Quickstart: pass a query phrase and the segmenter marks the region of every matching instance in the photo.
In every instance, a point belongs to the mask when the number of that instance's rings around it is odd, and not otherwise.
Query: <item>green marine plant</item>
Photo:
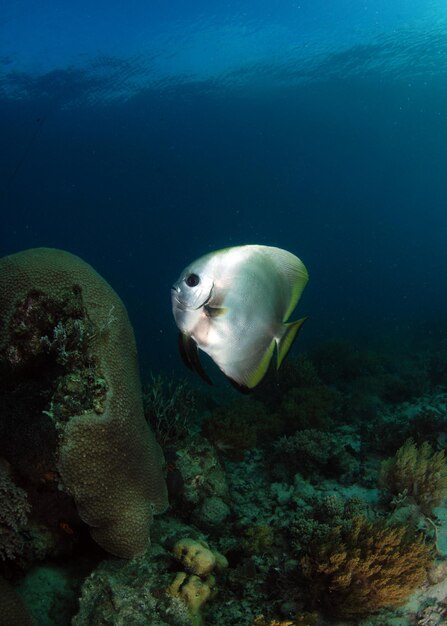
[[[382,462],[379,473],[379,485],[383,492],[394,498],[409,500],[418,505],[422,513],[428,516],[432,514],[433,508],[441,504],[447,493],[447,465],[444,451],[434,452],[429,442],[424,442],[418,447],[410,437],[397,452],[395,456],[387,459]]]
[[[162,447],[177,443],[186,437],[193,422],[197,415],[197,400],[196,395],[190,384],[185,379],[177,380],[173,377],[169,378],[164,376],[151,374],[151,382],[143,387],[143,403],[145,417],[155,434],[157,440]]]
[[[261,425],[266,412],[264,405],[260,401],[249,399],[238,399],[228,404],[217,408],[203,421],[203,433],[221,452],[231,460],[238,461],[242,460],[246,451],[255,447],[257,443],[257,422]]]
[[[433,548],[425,543],[421,535],[417,535],[405,525],[388,525],[386,518],[369,522],[365,516],[356,516],[347,525],[330,527],[325,535],[312,538],[304,548],[304,553],[300,560],[300,574],[312,607],[320,607],[332,615],[352,619],[374,613],[386,607],[395,607],[401,605],[415,589],[425,581],[427,570],[433,558]]]
[[[272,552],[274,543],[274,532],[272,527],[267,525],[257,525],[247,528],[243,545],[244,551],[249,554],[254,555],[270,554]]]

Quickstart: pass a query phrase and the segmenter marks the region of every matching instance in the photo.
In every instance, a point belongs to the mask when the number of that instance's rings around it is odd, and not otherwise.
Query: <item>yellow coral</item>
[[[439,505],[445,497],[447,490],[447,465],[444,451],[434,452],[430,444],[426,441],[418,448],[412,439],[408,439],[405,443],[397,452],[395,456],[382,462],[379,475],[379,484],[382,489],[394,496],[404,495],[410,498],[418,505],[424,514],[429,515],[434,507]]]
[[[256,617],[252,624],[252,626],[296,626],[296,623],[292,621],[288,620],[284,621],[280,621],[276,620],[277,619],[267,621],[265,617],[261,615]]]
[[[202,626],[203,620],[201,613],[201,607],[206,601],[216,593],[215,578],[210,575],[204,580],[195,575],[189,575],[184,572],[179,572],[167,590],[169,594],[182,600],[187,605],[189,615],[191,620],[192,626]]]
[[[206,576],[211,573],[214,569],[219,570],[226,568],[228,564],[226,557],[217,551],[211,550],[207,543],[203,541],[190,538],[183,538],[176,543],[173,549],[173,556],[180,561],[188,571],[199,576]]]

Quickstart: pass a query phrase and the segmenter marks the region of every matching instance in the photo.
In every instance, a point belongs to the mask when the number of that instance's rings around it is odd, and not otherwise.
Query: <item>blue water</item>
[[[311,279],[296,313],[311,317],[298,343],[307,348],[326,337],[360,336],[368,341],[385,334],[398,338],[413,331],[434,336],[443,333],[447,304],[447,7],[443,1],[383,0],[360,1],[336,0],[206,2],[200,1],[132,2],[130,8],[119,2],[43,2],[3,0],[0,10],[0,255],[42,245],[64,248],[88,260],[114,287],[126,303],[136,331],[143,370],[181,368],[170,306],[170,286],[188,262],[214,248],[245,243],[272,244],[291,250],[306,262]]]

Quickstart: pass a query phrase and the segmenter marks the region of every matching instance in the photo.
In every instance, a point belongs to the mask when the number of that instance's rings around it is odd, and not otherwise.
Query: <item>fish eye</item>
[[[198,275],[193,273],[189,275],[185,278],[186,285],[190,287],[194,287],[198,285],[200,281],[200,279]]]

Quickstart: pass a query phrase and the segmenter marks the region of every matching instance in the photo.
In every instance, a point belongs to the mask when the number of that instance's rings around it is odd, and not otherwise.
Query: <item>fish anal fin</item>
[[[277,369],[278,369],[289,351],[301,328],[304,322],[309,318],[306,317],[291,323],[284,324],[284,331],[281,337],[278,342],[277,359]]]
[[[191,336],[185,333],[179,332],[179,350],[183,361],[188,368],[198,373],[203,380],[208,384],[212,385],[213,384],[210,378],[205,371],[200,361],[197,348],[197,344]]]
[[[246,385],[239,383],[230,377],[226,376],[227,379],[236,390],[243,394],[249,394],[252,392],[252,388],[246,386]]]
[[[251,389],[258,385],[265,375],[269,367],[275,347],[275,340],[273,339],[264,353],[261,359],[257,365],[249,374],[246,379],[242,383],[249,389]]]

